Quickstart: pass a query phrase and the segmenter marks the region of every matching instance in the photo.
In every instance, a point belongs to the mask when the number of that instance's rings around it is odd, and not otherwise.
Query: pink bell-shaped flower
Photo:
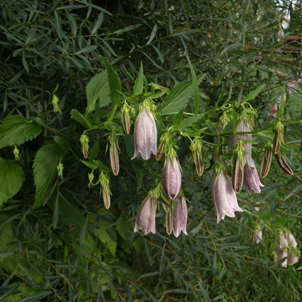
[[[157,147],[157,130],[155,120],[153,115],[150,110],[148,110],[144,107],[139,114],[135,123],[134,130],[134,136],[135,152],[132,160],[140,155],[145,160],[149,159],[152,154],[156,155]]]

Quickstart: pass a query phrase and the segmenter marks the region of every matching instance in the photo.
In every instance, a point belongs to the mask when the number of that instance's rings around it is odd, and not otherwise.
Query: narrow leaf
[[[134,30],[139,27],[143,25],[141,24],[135,24],[128,26],[124,28],[118,30],[113,33],[118,34],[119,34],[127,32]]]
[[[0,148],[8,146],[20,145],[29,140],[36,138],[41,132],[43,129],[32,121],[25,118],[19,115],[12,115],[14,116],[9,116],[5,118],[0,126]]]
[[[18,301],[21,302],[35,302],[39,301],[44,298],[50,295],[51,293],[52,295],[52,291],[41,291],[35,294],[31,294],[31,295],[20,300]]]
[[[148,41],[146,45],[150,44],[152,42],[156,35],[157,29],[157,24],[155,24],[153,28]]]
[[[87,52],[91,52],[97,49],[99,47],[96,45],[89,45],[85,47],[76,52],[76,54],[87,53]]]
[[[35,202],[33,206],[33,210],[39,208],[49,196],[51,192],[55,180],[57,176],[57,167],[64,152],[56,143],[55,143],[44,146],[36,154],[33,167],[34,171],[34,181],[36,188],[36,195]]]
[[[91,35],[94,35],[100,27],[102,25],[104,17],[104,13],[102,12],[98,15],[98,19],[97,19],[91,32]]]
[[[244,98],[242,102],[247,102],[252,100],[255,99],[256,96],[260,93],[264,86],[265,85],[262,85],[256,88],[256,89],[252,91]]]
[[[21,166],[19,166],[17,162],[13,160],[7,160],[0,158],[0,182],[1,186],[0,195],[0,206],[4,203],[10,198],[14,196],[20,189],[23,184],[24,180],[24,174],[23,170]]]
[[[141,94],[142,94],[143,90],[144,79],[143,66],[142,64],[141,64],[139,72],[134,84],[133,91],[131,95],[133,97],[135,97]]]

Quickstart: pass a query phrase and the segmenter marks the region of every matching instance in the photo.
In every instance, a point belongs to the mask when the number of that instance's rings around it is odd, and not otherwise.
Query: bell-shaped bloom
[[[173,214],[171,210],[171,207],[168,212],[166,214],[166,231],[169,236],[172,233],[173,229]]]
[[[283,233],[279,235],[279,245],[277,250],[277,254],[278,260],[280,260],[284,258],[286,258],[281,264],[281,266],[286,267],[287,267],[288,263],[288,261],[287,257],[289,256],[288,251],[288,244],[287,237],[285,233]]]
[[[156,232],[156,220],[155,222],[156,214],[156,201],[152,195],[151,195],[142,203],[137,214],[135,223],[134,232],[136,232],[140,230],[141,229],[144,233],[145,235],[149,233],[151,233],[155,234]]]
[[[175,200],[174,206],[173,225],[173,233],[175,237],[178,237],[182,231],[185,235],[187,235],[186,227],[187,223],[187,216],[188,218],[187,210],[187,206],[186,201],[184,197],[177,197]]]
[[[261,193],[261,187],[265,186],[260,182],[259,176],[253,160],[250,158],[247,164],[245,164],[244,169],[244,184],[246,187],[250,195],[252,192],[253,191],[257,193]]]
[[[235,211],[244,211],[239,207],[236,195],[231,183],[227,179],[223,171],[222,171],[217,174],[215,173],[213,178],[212,187],[212,195],[214,203],[217,213],[217,223],[218,223],[227,216],[231,217],[235,217]]]
[[[246,186],[249,193],[251,194],[253,191],[257,193],[261,193],[261,188],[263,185],[260,181],[257,169],[256,170],[255,164],[252,158],[252,145],[250,142],[252,139],[252,135],[248,133],[245,134],[244,132],[249,132],[251,131],[244,120],[241,120],[236,129],[240,133],[235,136],[231,136],[229,140],[229,147],[233,147],[237,144],[235,151],[233,169],[233,175],[232,179],[233,187],[236,193],[238,193],[241,191],[242,183]]]
[[[145,160],[149,159],[152,154],[156,155],[157,147],[157,130],[155,120],[153,114],[145,108],[143,108],[136,120],[134,128],[134,136],[135,152],[132,160],[140,155]]]
[[[260,244],[258,243],[262,240],[263,232],[263,224],[262,222],[258,222],[254,231],[253,238],[253,242],[257,244]],[[255,210],[258,211],[259,211],[259,207],[255,207]]]
[[[175,155],[169,155],[166,160],[163,168],[162,175],[162,186],[166,194],[170,199],[174,200],[177,196],[178,195],[181,188],[182,176],[179,162]]]
[[[260,176],[263,178],[267,176],[269,172],[271,165],[273,155],[271,143],[267,143],[265,147],[265,149],[261,165],[260,172]]]

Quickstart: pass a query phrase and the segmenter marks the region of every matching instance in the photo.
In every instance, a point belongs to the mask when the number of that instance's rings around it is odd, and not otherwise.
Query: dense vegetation
[[[94,0],[53,1],[39,0],[0,0],[0,94],[1,98],[0,129],[0,259],[0,301],[301,301],[302,281],[299,262],[285,267],[286,260],[278,251],[282,234],[295,236],[298,246],[284,249],[298,255],[301,244],[301,129],[301,67],[301,2],[264,0],[257,1],[143,0],[98,1]],[[175,202],[162,183],[162,171],[171,156],[180,163],[182,183],[179,198],[185,198],[188,210],[187,235],[179,234],[171,224]],[[132,159],[135,151],[134,123],[145,105],[156,124],[160,152],[146,160],[139,157]],[[236,210],[236,218],[226,217],[218,223],[213,190],[217,183],[214,178],[222,170],[238,190],[237,199],[242,212]],[[265,187],[256,186],[250,195],[246,179],[241,191],[236,186],[241,165],[240,147],[250,145],[256,168],[263,177],[262,158],[267,159],[267,149],[273,158],[268,176],[260,178]],[[134,231],[136,217],[140,207],[151,195],[157,201],[156,233]],[[243,119],[249,126],[248,136],[236,128]],[[232,137],[240,141],[231,148],[230,142]]]

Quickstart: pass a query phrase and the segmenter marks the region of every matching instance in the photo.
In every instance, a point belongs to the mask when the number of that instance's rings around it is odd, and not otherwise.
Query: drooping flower
[[[187,222],[187,215],[188,217],[187,210],[187,206],[185,198],[182,195],[181,199],[180,197],[177,197],[175,200],[174,206],[173,225],[173,233],[175,237],[178,237],[182,231],[186,236],[187,234],[186,228]]]
[[[247,164],[245,164],[244,169],[244,184],[246,187],[250,195],[252,192],[253,191],[257,193],[261,193],[261,187],[265,186],[260,182],[259,176],[253,160],[253,159],[250,158]]]
[[[147,198],[141,205],[137,214],[135,223],[134,232],[138,232],[141,228],[145,235],[149,233],[151,233],[155,234],[156,232],[156,224],[155,220],[156,216],[156,201],[153,195],[151,195],[147,197]]]
[[[218,223],[227,216],[231,217],[235,217],[235,211],[244,211],[239,207],[236,195],[231,183],[227,179],[223,171],[215,168],[215,171],[212,183],[212,195],[214,203],[217,213],[217,223]]]
[[[240,192],[242,185],[242,183],[246,186],[249,193],[251,194],[253,192],[260,193],[263,185],[260,181],[257,169],[256,170],[255,164],[252,158],[252,143],[251,145],[252,135],[249,133],[243,133],[245,132],[249,132],[251,131],[249,127],[244,120],[241,120],[237,127],[237,132],[240,132],[235,136],[231,136],[229,140],[229,147],[236,146],[234,157],[233,170],[233,174],[232,179],[233,187],[236,193]]]
[[[289,165],[287,161],[286,157],[283,153],[283,152],[282,153],[281,151],[277,153],[275,157],[276,157],[277,161],[278,164],[283,171],[288,174],[293,175],[294,173],[290,166]]]
[[[170,199],[174,200],[177,196],[178,195],[181,188],[181,184],[182,180],[181,170],[179,162],[175,154],[170,154],[172,155],[168,155],[163,168],[162,175],[162,186],[166,194]]]
[[[263,223],[260,221],[259,223],[258,221],[254,231],[253,238],[253,242],[257,243],[255,244],[260,244],[258,243],[262,240],[263,232]],[[259,211],[259,207],[255,207],[255,210],[258,211]]]
[[[280,260],[284,258],[286,258],[281,264],[281,266],[286,267],[287,267],[288,263],[288,258],[287,260],[288,254],[288,244],[287,237],[285,233],[281,233],[279,236],[279,245],[277,250],[277,254],[278,260]]]
[[[275,133],[273,141],[273,147],[272,147],[274,154],[277,154],[280,149],[281,146],[284,142],[284,127],[281,121],[278,121],[274,129],[274,133]]]
[[[173,214],[171,208],[170,206],[170,208],[166,214],[166,231],[169,236],[172,233],[173,229]]]
[[[157,130],[155,120],[152,112],[144,107],[141,111],[135,123],[134,130],[134,136],[135,152],[132,160],[140,155],[145,160],[149,159],[152,154],[156,155],[157,147]]]

